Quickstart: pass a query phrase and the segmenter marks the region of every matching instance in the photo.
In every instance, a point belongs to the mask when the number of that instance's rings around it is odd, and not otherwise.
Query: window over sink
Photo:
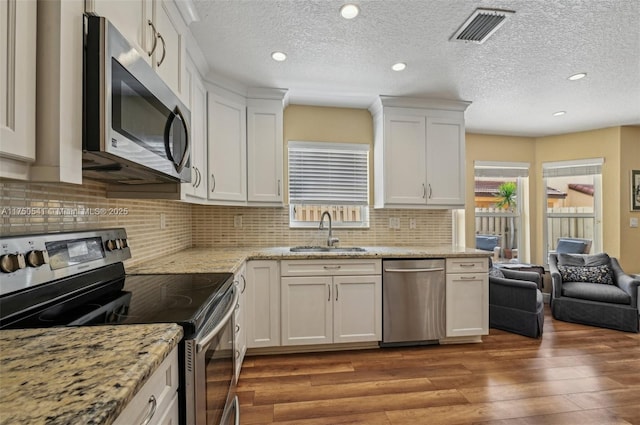
[[[288,141],[288,151],[290,227],[317,227],[323,210],[330,212],[334,228],[369,228],[369,144],[361,144],[295,141]]]

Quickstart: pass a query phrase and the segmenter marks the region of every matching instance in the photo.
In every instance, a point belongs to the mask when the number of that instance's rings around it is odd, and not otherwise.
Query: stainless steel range
[[[238,301],[232,273],[156,275],[126,275],[123,262],[132,256],[124,228],[76,232],[4,237],[0,239],[0,268],[2,275],[0,286],[0,329],[33,328],[61,326],[81,326],[107,324],[178,323],[184,328],[184,338],[180,345],[181,374],[180,389],[181,424],[198,425],[239,424],[239,407],[235,393],[233,330],[233,312]]]

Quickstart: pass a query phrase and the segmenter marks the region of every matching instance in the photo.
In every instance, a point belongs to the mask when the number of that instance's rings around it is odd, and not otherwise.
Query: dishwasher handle
[[[406,273],[427,272],[437,272],[444,271],[444,268],[411,268],[407,269],[391,268],[386,268],[385,267],[384,272],[393,273]]]

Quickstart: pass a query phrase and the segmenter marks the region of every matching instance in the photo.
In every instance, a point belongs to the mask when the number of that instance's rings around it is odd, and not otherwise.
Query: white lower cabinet
[[[353,268],[348,260],[293,260],[282,262],[281,293],[281,323],[282,345],[299,345],[377,341],[381,339],[382,311],[382,295],[381,264],[379,260],[365,260],[369,267],[364,267],[378,273],[367,275],[349,275],[364,265],[362,260],[356,261]],[[307,276],[308,270],[317,270],[318,276]]]
[[[280,281],[279,262],[274,260],[254,260],[247,262],[246,268],[245,312],[247,348],[273,347],[280,346]]]
[[[177,393],[179,381],[178,346],[165,358],[165,359],[116,419],[113,425],[126,425],[142,423],[149,425],[178,425],[179,417],[179,407]]]
[[[489,319],[488,262],[487,258],[447,258],[446,263],[446,337],[453,337],[488,335]]]

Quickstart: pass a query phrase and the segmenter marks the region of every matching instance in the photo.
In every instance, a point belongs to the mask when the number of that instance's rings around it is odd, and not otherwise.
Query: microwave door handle
[[[171,112],[166,124],[164,137],[165,147],[165,151],[168,159],[173,162],[177,172],[179,173],[182,171],[190,157],[190,136],[188,127],[180,108],[176,106],[175,110]],[[184,129],[186,141],[184,154],[179,164],[176,163],[170,148],[169,134],[176,116],[179,117]]]

